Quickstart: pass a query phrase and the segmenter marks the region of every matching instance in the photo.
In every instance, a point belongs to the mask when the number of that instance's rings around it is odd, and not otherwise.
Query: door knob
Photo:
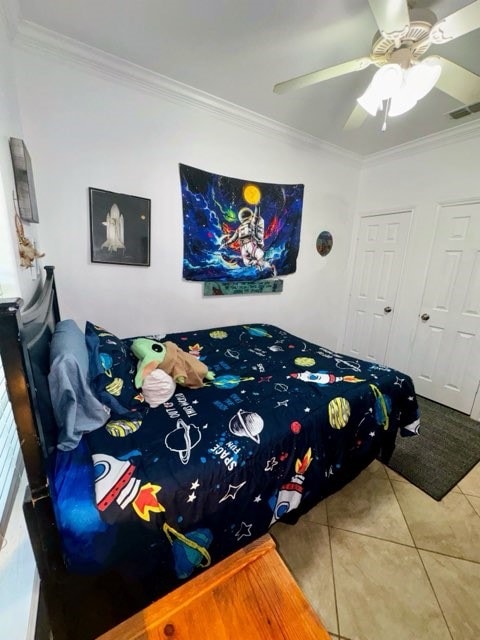
[[[424,312],[421,316],[422,321],[426,321],[425,322],[429,320],[430,318],[429,314],[425,313]]]
[[[389,306],[385,306],[387,307],[384,307],[384,312],[387,314],[391,312],[392,310],[393,309]]]

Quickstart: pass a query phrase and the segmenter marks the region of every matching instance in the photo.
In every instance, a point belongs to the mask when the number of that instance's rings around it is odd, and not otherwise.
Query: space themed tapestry
[[[248,281],[264,279],[294,273],[299,247],[304,185],[298,184],[283,185],[258,182],[227,177],[180,164],[180,172],[184,227],[183,277],[187,280],[202,281]]]

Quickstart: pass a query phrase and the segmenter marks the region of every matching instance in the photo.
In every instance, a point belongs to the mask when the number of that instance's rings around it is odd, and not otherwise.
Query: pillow
[[[85,336],[73,320],[65,320],[58,323],[53,334],[50,349],[50,371],[48,377],[48,381],[53,411],[59,430],[57,448],[66,451],[75,449],[79,443],[83,433],[92,431],[104,425],[110,414],[110,410],[99,401],[92,392],[88,378],[88,354],[85,342]]]
[[[50,346],[50,367],[57,356],[70,353],[74,356],[78,363],[81,370],[85,377],[88,375],[88,353],[85,341],[85,336],[74,320],[69,319],[57,322]]]
[[[138,418],[137,412],[145,405],[143,395],[134,385],[137,361],[124,342],[115,335],[96,325],[87,320],[85,334],[88,353],[89,371],[92,387],[97,398],[112,410],[112,417]]]

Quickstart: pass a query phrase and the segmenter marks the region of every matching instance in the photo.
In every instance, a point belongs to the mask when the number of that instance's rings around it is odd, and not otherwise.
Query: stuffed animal
[[[173,378],[175,382],[183,386],[193,388],[201,388],[204,384],[204,378],[211,380],[215,377],[214,373],[208,370],[207,366],[195,357],[180,349],[175,343],[168,341],[163,343],[147,338],[137,338],[132,342],[131,350],[138,359],[137,372],[135,379],[135,387],[141,388],[147,375],[159,367]]]
[[[155,408],[169,400],[174,395],[176,384],[172,377],[162,370],[162,369],[155,369],[144,378],[142,386],[142,393],[146,403],[152,408]]]
[[[45,256],[45,253],[40,253],[32,242],[25,236],[22,221],[17,213],[15,216],[15,222],[18,240],[18,244],[20,260],[20,266],[25,268],[32,267],[36,258],[40,258]]]

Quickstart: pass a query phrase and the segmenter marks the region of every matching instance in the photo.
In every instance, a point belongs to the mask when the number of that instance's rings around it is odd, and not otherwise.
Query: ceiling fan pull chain
[[[387,125],[387,121],[388,115],[390,108],[391,100],[392,99],[388,98],[384,114],[384,119],[381,131],[386,131]]]

